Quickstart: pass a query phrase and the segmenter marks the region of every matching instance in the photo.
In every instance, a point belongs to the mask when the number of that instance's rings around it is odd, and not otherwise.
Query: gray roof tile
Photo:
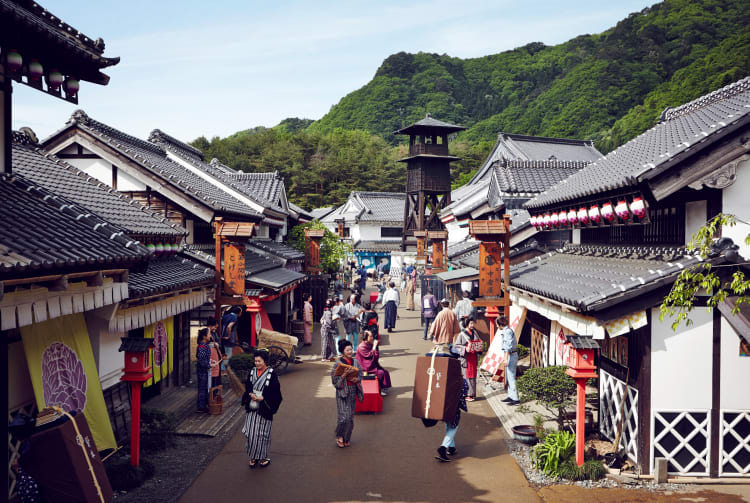
[[[503,195],[522,194],[533,194],[541,192],[576,173],[587,165],[588,161],[526,160],[500,160],[493,165],[495,178]]]
[[[404,193],[355,191],[350,193],[348,200],[359,210],[357,221],[384,222],[398,224],[402,225],[406,195]],[[342,212],[346,205],[344,204],[326,216],[323,221],[328,222],[332,222],[344,215]]]
[[[304,260],[304,253],[283,243],[281,243],[271,240],[253,239],[249,241],[249,246],[258,248],[266,252],[286,260],[297,261]]]
[[[36,147],[29,142],[27,136],[21,133],[14,133],[12,150],[13,156],[13,170],[31,181],[44,187],[54,193],[74,201],[128,233],[137,236],[161,236],[176,240],[187,234],[186,230],[144,207],[126,195],[114,190],[75,167]]]
[[[576,199],[614,190],[623,190],[636,187],[643,176],[658,169],[666,163],[682,155],[689,155],[699,143],[717,141],[732,125],[750,122],[750,76],[665,113],[662,122],[593,163],[582,170],[552,187],[525,205],[531,209],[571,202]]]
[[[213,285],[215,278],[215,272],[212,268],[204,264],[199,264],[188,259],[180,257],[169,257],[169,258],[153,260],[149,263],[148,268],[145,272],[130,273],[128,280],[129,297],[135,298],[153,295],[176,290]]]

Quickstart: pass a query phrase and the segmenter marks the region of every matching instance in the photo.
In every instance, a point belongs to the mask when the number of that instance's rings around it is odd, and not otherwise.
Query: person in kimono
[[[305,300],[303,309],[304,315],[304,345],[308,346],[312,344],[313,313],[312,298],[312,294],[305,295]]]
[[[210,378],[209,388],[221,385],[221,367],[224,361],[224,356],[221,351],[219,343],[214,341],[209,337],[208,345],[210,350],[210,372],[211,380]]]
[[[359,319],[364,310],[358,301],[358,297],[356,294],[352,294],[348,302],[341,311],[341,314],[346,332],[346,339],[348,340],[354,345],[358,344],[358,339],[360,323]]]
[[[423,339],[427,341],[430,326],[437,314],[438,308],[438,304],[432,292],[432,289],[428,287],[425,294],[421,299],[421,313],[424,320],[424,330]]]
[[[335,303],[335,299],[327,299],[326,302],[323,314],[320,320],[321,350],[321,362],[335,361],[336,350],[334,348],[334,338],[337,334],[337,330],[334,322],[332,318],[332,312],[331,310]]]
[[[416,270],[412,268],[412,272],[407,274],[405,280],[404,288],[404,292],[406,297],[406,306],[407,310],[411,311],[415,309],[414,300],[415,289],[416,281]]]
[[[398,291],[395,287],[395,283],[390,281],[389,287],[383,296],[383,308],[385,311],[384,327],[391,333],[395,327],[397,316],[398,307],[400,302],[400,296]]]
[[[375,339],[371,331],[365,330],[363,333],[363,340],[359,345],[356,352],[356,358],[363,372],[375,375],[378,381],[381,395],[385,397],[388,393],[388,389],[392,386],[389,372],[380,365],[379,361],[378,340]]]
[[[496,336],[500,335],[502,339],[501,349],[504,353],[506,363],[507,361],[506,376],[508,387],[508,397],[502,400],[512,406],[516,406],[520,404],[519,398],[516,385],[516,374],[518,358],[517,341],[514,332],[509,326],[507,317],[501,315],[498,319],[498,329]]]
[[[343,311],[344,305],[342,299],[338,298],[334,298],[331,310],[333,327],[334,327],[334,344],[333,349],[337,352],[338,341],[345,336],[346,331],[343,322]]]
[[[256,467],[267,467],[271,461],[269,456],[271,437],[271,430],[273,417],[277,412],[283,399],[278,378],[268,363],[269,354],[267,350],[257,350],[255,354],[254,361],[255,367],[249,373],[241,403],[245,406],[246,415],[241,432],[246,436],[246,451],[249,458],[248,466],[252,469]]]
[[[463,291],[461,300],[457,302],[454,308],[454,312],[456,315],[462,328],[466,327],[468,319],[474,317],[474,307],[468,291]]]
[[[475,330],[475,321],[469,318],[464,329],[459,334],[454,341],[452,351],[459,356],[459,360],[461,364],[462,374],[466,382],[468,390],[467,392],[466,401],[473,401],[476,397],[476,381],[478,369],[478,354],[482,351],[477,351],[474,347],[474,342],[477,341],[481,342]]]
[[[369,330],[373,335],[375,340],[379,342],[380,340],[378,321],[378,316],[370,302],[364,302],[363,305],[364,311],[361,315],[361,333],[364,333],[365,330]]]
[[[432,324],[432,335],[431,339],[437,344],[442,345],[452,343],[455,337],[461,330],[458,320],[453,310],[449,309],[450,301],[445,298],[440,301],[443,308],[436,316]]]
[[[336,391],[337,417],[337,423],[335,431],[337,447],[342,448],[350,446],[351,437],[354,426],[354,416],[356,400],[363,401],[364,395],[360,381],[359,373],[361,369],[359,362],[354,357],[353,345],[347,340],[339,340],[338,349],[341,356],[336,362],[356,368],[356,375],[347,373],[336,377],[335,372],[338,365],[334,365],[331,372],[332,383]]]
[[[198,333],[198,344],[196,353],[197,365],[197,384],[198,388],[197,405],[198,412],[208,412],[208,401],[209,379],[210,362],[211,352],[208,346],[208,328],[201,328]]]

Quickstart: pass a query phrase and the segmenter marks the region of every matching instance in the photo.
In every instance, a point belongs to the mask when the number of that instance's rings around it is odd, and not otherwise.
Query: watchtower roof
[[[467,129],[465,127],[452,124],[435,119],[428,113],[425,118],[405,128],[395,131],[394,134],[417,135],[421,133],[436,134],[449,134]]]

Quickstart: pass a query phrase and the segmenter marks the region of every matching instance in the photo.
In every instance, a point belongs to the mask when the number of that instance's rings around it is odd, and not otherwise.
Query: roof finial
[[[425,118],[429,118],[427,119],[431,118],[431,114],[429,112],[427,113],[426,114]]]

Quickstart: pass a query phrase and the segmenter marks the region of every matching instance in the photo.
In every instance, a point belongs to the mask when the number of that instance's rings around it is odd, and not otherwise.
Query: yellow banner
[[[174,317],[169,317],[144,328],[144,337],[154,339],[154,347],[150,354],[150,360],[151,370],[153,377],[144,383],[144,387],[147,387],[158,382],[162,379],[167,377],[172,371],[174,367],[174,357],[173,350],[174,334],[173,323]]]
[[[104,399],[85,320],[83,314],[73,314],[20,328],[30,375],[38,408],[57,405],[67,412],[74,410],[83,412],[90,427],[94,441],[98,450],[116,448],[116,444]]]

